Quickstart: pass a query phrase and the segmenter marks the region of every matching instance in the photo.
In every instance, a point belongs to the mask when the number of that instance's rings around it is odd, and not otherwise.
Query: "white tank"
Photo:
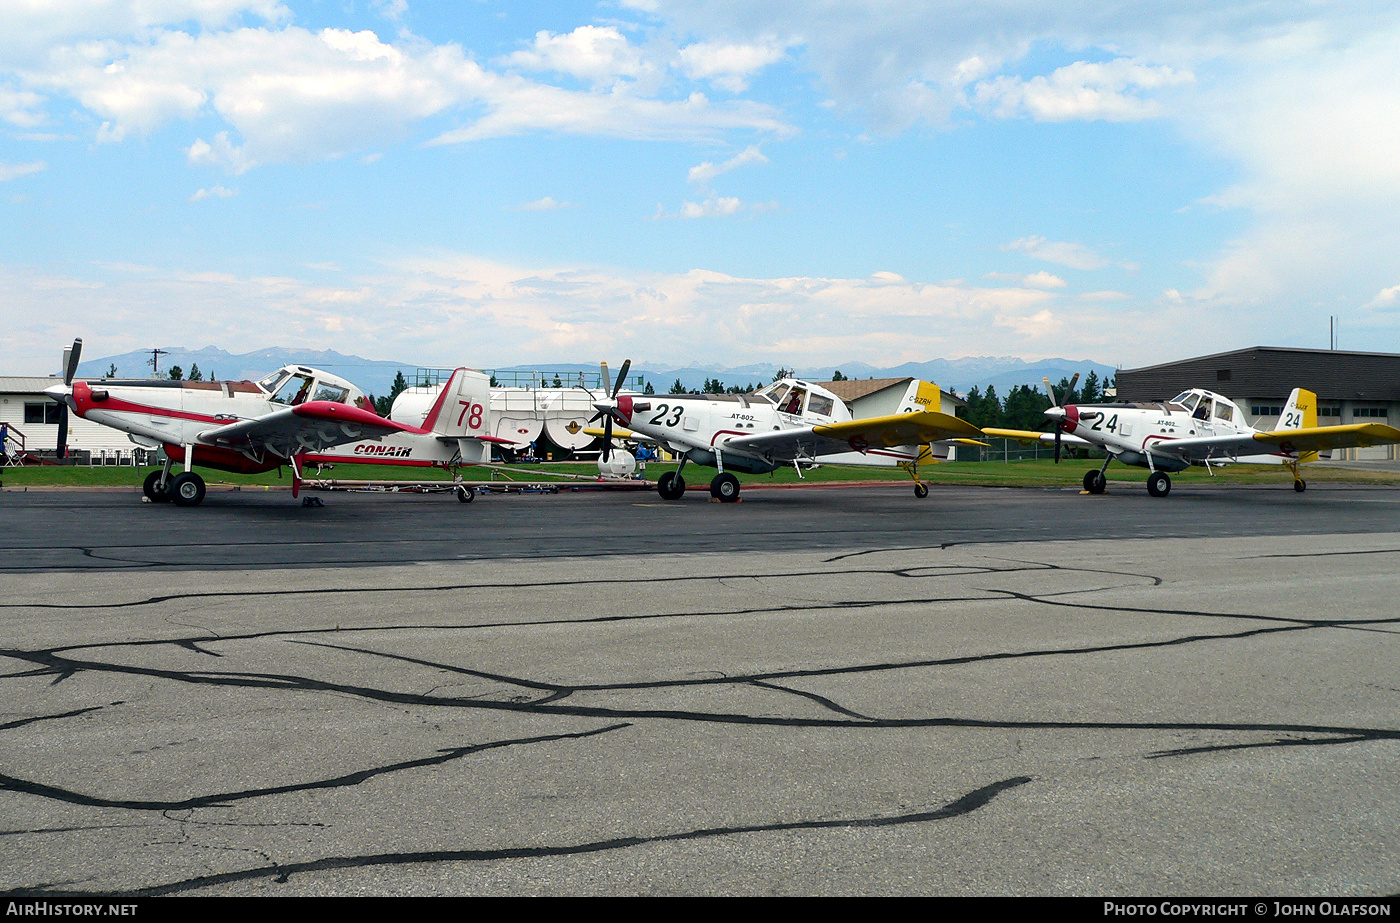
[[[611,452],[608,460],[604,461],[600,453],[598,461],[598,466],[600,473],[603,477],[616,478],[629,478],[636,472],[636,462],[634,456],[626,450],[614,448]]]
[[[421,427],[444,385],[430,387],[410,388],[403,391],[396,397],[392,405],[389,417],[392,421],[410,426]]]

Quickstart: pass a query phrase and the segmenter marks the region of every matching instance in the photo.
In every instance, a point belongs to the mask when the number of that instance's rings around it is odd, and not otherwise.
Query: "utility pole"
[[[152,358],[148,363],[153,367],[153,378],[159,378],[158,361],[159,356],[168,353],[157,348],[150,350]]]

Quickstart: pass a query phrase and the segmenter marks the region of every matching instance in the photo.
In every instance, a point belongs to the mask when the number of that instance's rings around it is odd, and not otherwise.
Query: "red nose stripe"
[[[1076,405],[1067,405],[1064,407],[1065,417],[1062,423],[1062,429],[1067,432],[1072,432],[1078,424],[1079,420],[1079,411]]]
[[[618,414],[621,422],[625,425],[630,425],[630,421],[633,413],[633,400],[631,396],[625,395],[621,395],[617,398],[618,410]]]

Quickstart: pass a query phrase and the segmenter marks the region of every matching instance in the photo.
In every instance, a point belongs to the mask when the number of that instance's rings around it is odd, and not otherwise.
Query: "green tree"
[[[834,371],[831,381],[843,381],[848,380],[839,370]]]
[[[774,375],[772,381],[776,382],[786,378],[794,377],[794,370],[784,367],[780,367]]]
[[[563,383],[559,375],[556,373],[553,378],[553,388],[563,388]]]
[[[111,379],[116,377],[117,373],[117,367],[113,362],[102,378],[107,379]]]
[[[192,365],[188,376],[188,380],[194,382],[198,382],[203,380],[203,376],[198,367],[197,363],[192,363]]]
[[[1085,379],[1077,397],[1078,402],[1086,404],[1093,404],[1098,402],[1101,396],[1099,379],[1096,373],[1091,370]]]
[[[176,381],[183,380],[183,369],[179,366],[172,366],[168,372],[168,376],[169,380],[174,380]]]
[[[1004,403],[1003,421],[1007,428],[1026,430],[1040,430],[1047,422],[1043,412],[1050,406],[1050,398],[1041,391],[1024,384],[1015,387],[1007,396]],[[1060,394],[1069,387],[1066,380]]]
[[[725,392],[725,387],[721,381],[717,379],[708,379],[707,377],[703,387],[702,393],[707,394],[720,394]]]
[[[494,388],[499,387],[499,383],[495,375],[493,374],[490,376],[489,387]]]
[[[391,411],[394,400],[400,393],[408,388],[408,384],[400,369],[392,383],[390,393],[386,396],[375,400],[374,404],[376,412],[382,417],[388,417]]]
[[[650,382],[646,382],[644,392],[644,394],[649,395],[654,395],[655,391],[653,386]]]
[[[684,394],[689,393],[678,377],[671,387],[669,393],[674,395],[677,394]]]

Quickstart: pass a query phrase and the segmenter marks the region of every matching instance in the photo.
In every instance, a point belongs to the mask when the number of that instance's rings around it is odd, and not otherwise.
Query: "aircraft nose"
[[[1078,405],[1070,404],[1063,407],[1063,418],[1060,425],[1067,432],[1071,432],[1077,427],[1080,418]]]
[[[62,384],[56,384],[44,389],[44,393],[53,400],[65,403],[69,403],[72,392],[71,386]]]

